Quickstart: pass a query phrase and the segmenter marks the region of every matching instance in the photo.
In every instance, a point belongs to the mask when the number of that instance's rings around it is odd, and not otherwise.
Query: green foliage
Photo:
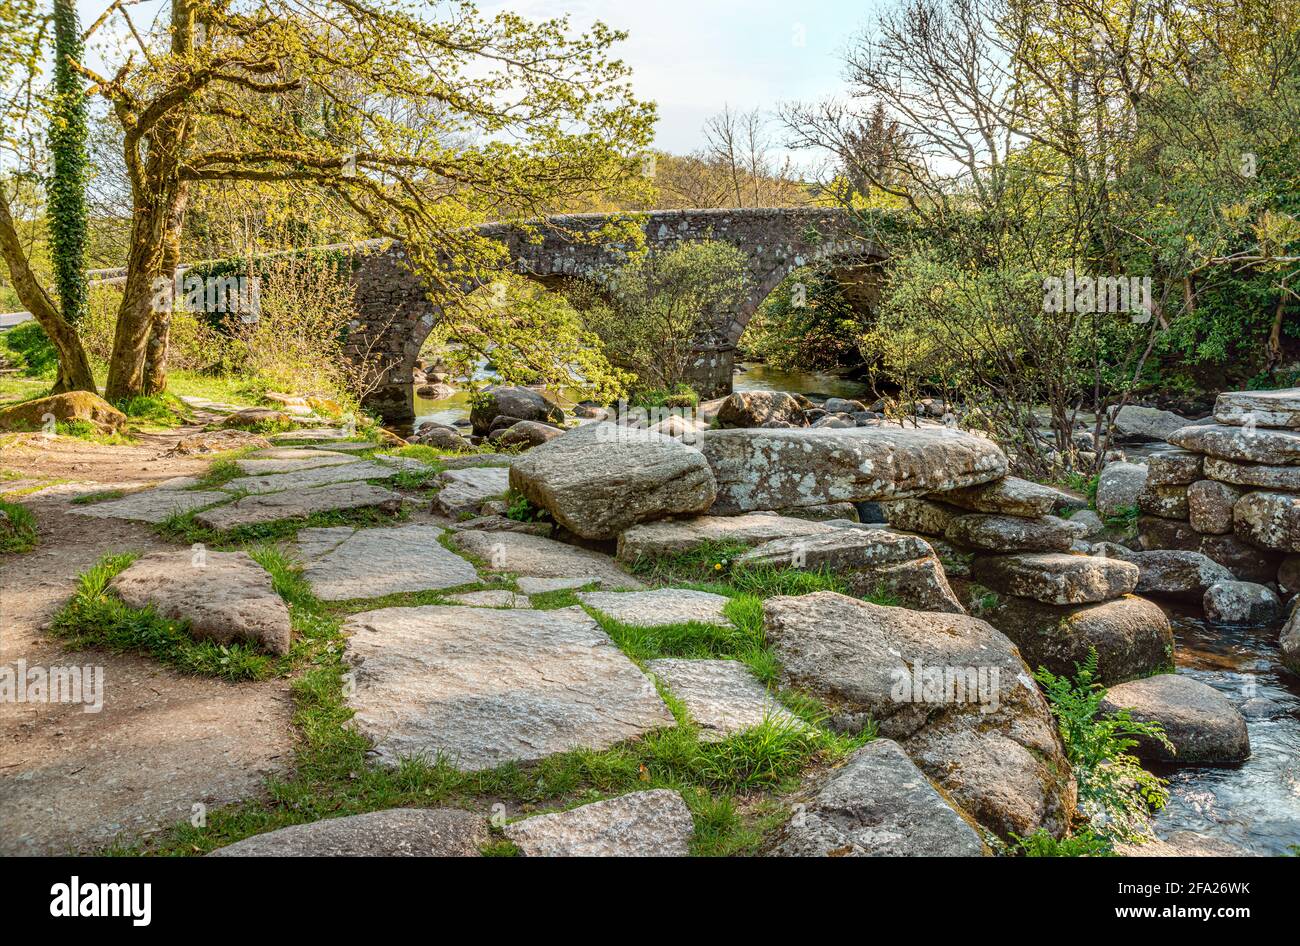
[[[638,403],[653,392],[675,392],[684,384],[695,357],[694,343],[710,325],[714,315],[731,307],[748,291],[750,282],[745,255],[740,249],[722,241],[683,242],[670,250],[645,254],[622,268],[605,284],[605,297],[591,296],[580,304],[586,324],[602,339],[610,362],[637,377],[631,399]]]
[[[20,504],[0,500],[0,554],[21,553],[31,551],[37,543],[36,519],[32,512]]]
[[[7,359],[12,362],[28,377],[53,378],[58,366],[58,353],[44,331],[34,320],[19,325],[0,333],[0,344],[4,347]]]
[[[860,365],[864,362],[856,340],[864,329],[863,320],[866,314],[857,312],[846,298],[843,288],[828,270],[801,268],[792,273],[759,307],[747,326],[741,341],[742,350],[750,357],[759,359],[772,368],[784,371],[807,371]]]
[[[91,493],[78,496],[71,500],[71,505],[92,505],[98,503],[120,498],[127,495],[126,491],[121,489],[111,489]]]
[[[184,421],[188,412],[183,402],[173,395],[164,393],[152,395],[139,395],[124,400],[115,405],[120,410],[129,417],[151,423],[160,426],[173,427]]]
[[[683,382],[677,384],[671,391],[658,389],[638,390],[635,394],[634,406],[651,407],[682,408],[692,408],[698,405],[699,396],[691,386]]]
[[[1116,531],[1126,533],[1134,528],[1141,514],[1140,508],[1136,504],[1119,508],[1114,515],[1108,517],[1103,521],[1107,527]],[[1091,500],[1095,503],[1095,490]]]
[[[47,205],[50,251],[62,315],[69,323],[79,323],[86,313],[89,294],[86,275],[86,261],[89,218],[85,191],[90,177],[87,146],[88,130],[85,82],[77,67],[84,59],[84,48],[80,33],[75,0],[53,0],[54,39],[54,98],[48,133],[52,173],[47,185]]]
[[[1146,737],[1170,745],[1160,724],[1135,721],[1126,709],[1102,718],[1098,711],[1107,691],[1096,681],[1097,655],[1093,648],[1087,660],[1077,668],[1075,679],[1055,675],[1041,667],[1034,677],[1043,686],[1059,729],[1077,783],[1080,808],[1097,837],[1111,841],[1141,841],[1149,837],[1149,813],[1162,807],[1169,797],[1165,781],[1145,770],[1129,750],[1138,744],[1136,737]]]
[[[521,522],[536,522],[549,518],[549,514],[543,509],[534,505],[524,494],[512,488],[507,493],[506,498],[508,506],[507,517],[513,520]]]
[[[1040,829],[1028,837],[1012,836],[1013,844],[1011,854],[1028,857],[1104,857],[1115,856],[1113,840],[1098,835],[1087,829],[1081,830],[1063,839],[1056,839],[1044,829]]]

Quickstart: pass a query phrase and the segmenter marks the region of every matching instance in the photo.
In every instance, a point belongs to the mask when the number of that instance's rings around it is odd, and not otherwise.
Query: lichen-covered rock
[[[492,841],[485,819],[471,812],[457,809],[419,809],[397,808],[300,824],[252,836],[213,851],[207,856],[218,857],[450,857],[479,856],[482,848]]]
[[[781,829],[769,853],[781,857],[903,856],[926,857],[957,856],[986,856],[990,853],[975,827],[954,809],[895,741],[878,738],[855,752],[847,761],[826,776],[806,804],[801,804],[796,815]]]
[[[120,432],[128,421],[123,413],[96,394],[84,391],[73,391],[30,400],[0,409],[0,431],[38,431],[58,422],[81,421],[92,424],[98,432],[106,434]]]
[[[1138,506],[1140,511],[1146,514],[1170,519],[1185,520],[1189,515],[1189,505],[1186,486],[1179,485],[1167,486],[1152,486],[1149,482],[1138,496]]]
[[[1094,649],[1098,657],[1098,681],[1110,685],[1173,668],[1174,635],[1168,617],[1158,605],[1141,597],[1128,595],[1111,601],[1083,606],[1057,606],[1009,596],[1000,598],[997,603],[978,614],[1007,636],[1020,650],[1025,662],[1033,669],[1044,667],[1056,675],[1073,676]]]
[[[1021,551],[1069,551],[1078,531],[1070,527],[1066,521],[1052,516],[1033,519],[1007,515],[977,514],[957,516],[949,524],[944,536],[951,542],[980,550],[998,552]]]
[[[632,793],[560,812],[536,816],[506,825],[502,831],[524,856],[639,857],[663,856],[680,857],[688,855],[694,828],[692,816],[678,792],[664,788]]]
[[[540,392],[529,388],[509,386],[490,387],[476,399],[471,409],[470,421],[475,434],[484,435],[488,433],[494,420],[503,415],[518,419],[557,424],[563,422],[564,414],[562,409]]]
[[[592,423],[578,428],[530,451],[512,463],[509,476],[510,486],[538,506],[549,511],[557,522],[583,539],[611,539],[640,522],[705,512],[713,503],[717,491],[714,475],[701,452],[672,438],[655,433],[607,423]]]
[[[1300,552],[1300,495],[1275,492],[1251,492],[1243,496],[1234,506],[1234,531],[1237,536],[1257,546],[1288,553]]]
[[[461,452],[468,452],[473,449],[471,444],[454,428],[437,424],[427,423],[421,425],[408,441],[412,444],[430,446],[437,449]]]
[[[492,499],[503,497],[509,489],[509,469],[500,467],[473,467],[462,469],[449,469],[438,475],[440,488],[433,501],[434,510],[453,518],[465,513],[477,512],[484,503]]]
[[[152,606],[162,618],[188,622],[190,634],[198,639],[219,642],[250,641],[279,656],[288,652],[291,634],[290,614],[284,600],[275,592],[270,575],[245,552],[192,551],[185,549],[154,552],[139,559],[112,579],[108,589],[133,608]]]
[[[809,429],[710,430],[701,435],[700,446],[717,480],[719,490],[713,512],[727,515],[753,510],[822,505],[834,502],[901,498],[986,482],[1004,476],[1008,460],[993,441],[944,427],[931,428],[861,427],[843,430]]]
[[[1047,604],[1067,605],[1101,602],[1132,593],[1137,587],[1140,573],[1137,566],[1112,558],[1064,553],[1026,553],[976,558],[971,567],[971,576],[977,582],[1002,593],[1028,598]]]
[[[717,422],[724,428],[757,428],[771,421],[793,423],[800,421],[803,408],[798,400],[789,393],[774,391],[750,391],[733,393],[723,400],[717,411]]]
[[[505,449],[525,449],[538,446],[562,435],[564,431],[554,426],[534,421],[522,420],[492,434],[489,439],[499,447]]]
[[[827,591],[798,597],[774,597],[764,602],[766,635],[781,666],[782,683],[808,691],[826,704],[833,727],[853,732],[874,721],[883,736],[898,741],[917,766],[973,818],[1001,836],[1030,834],[1041,828],[1058,837],[1069,824],[1076,805],[1075,786],[1049,708],[1012,643],[988,623],[965,615],[924,613],[880,606]]]
[[[1247,582],[1223,581],[1213,585],[1204,592],[1203,607],[1208,620],[1221,624],[1264,625],[1276,621],[1282,612],[1282,605],[1276,594],[1266,586]]]
[[[1140,576],[1136,590],[1138,594],[1152,594],[1199,599],[1210,586],[1219,582],[1232,581],[1234,576],[1228,569],[1201,553],[1181,550],[1155,550],[1151,551],[1121,551],[1119,555],[1123,560],[1138,565]]]
[[[1147,483],[1148,487],[1169,486],[1186,486],[1202,478],[1204,457],[1200,454],[1185,450],[1170,449],[1154,452],[1147,457],[1148,472]]]
[[[453,543],[461,550],[480,560],[487,569],[493,572],[513,574],[522,579],[562,580],[569,583],[562,587],[583,587],[590,584],[597,584],[606,589],[641,589],[645,586],[634,577],[622,571],[608,555],[531,534],[508,531],[491,531],[469,530],[455,532]]]
[[[292,417],[284,411],[270,408],[254,407],[249,407],[234,412],[225,417],[220,426],[227,428],[249,429],[255,428],[285,427],[293,423]]]
[[[1279,640],[1280,652],[1283,663],[1295,674],[1300,675],[1300,606],[1293,605],[1288,621],[1283,627]]]
[[[1251,463],[1244,463],[1207,457],[1204,466],[1206,476],[1210,479],[1239,486],[1300,492],[1300,466],[1282,466]]]
[[[1125,708],[1136,721],[1161,723],[1174,751],[1150,737],[1138,737],[1137,754],[1145,761],[1187,764],[1230,764],[1245,760],[1251,753],[1245,720],[1226,698],[1212,687],[1186,676],[1170,673],[1137,680],[1111,687],[1101,705],[1100,712],[1104,716]]]
[[[641,523],[621,533],[618,540],[617,557],[620,561],[633,562],[643,559],[653,559],[685,553],[708,543],[722,543],[755,546],[777,539],[824,533],[835,527],[825,523],[763,512],[752,512],[741,516],[701,516]]]
[[[1300,387],[1279,390],[1223,392],[1217,398],[1214,412],[1215,420],[1225,425],[1243,425],[1252,423],[1260,427],[1273,428],[1300,428]]]
[[[1122,442],[1157,442],[1167,440],[1170,434],[1184,427],[1189,423],[1188,419],[1169,411],[1132,405],[1125,405],[1115,414],[1114,423],[1117,438]]]
[[[1141,517],[1138,522],[1138,547],[1144,551],[1174,549],[1199,552],[1228,569],[1238,580],[1266,583],[1274,580],[1282,553],[1258,548],[1233,534],[1215,535],[1197,533],[1189,523],[1152,517]]]
[[[930,498],[972,511],[1035,518],[1051,514],[1063,500],[1062,494],[1056,489],[1012,476],[1008,476],[986,484],[946,491]]]
[[[825,570],[845,580],[852,591],[859,595],[885,594],[906,607],[924,611],[965,613],[948,583],[942,567],[930,546],[920,537],[886,530],[836,529],[832,532],[802,537],[773,540],[738,556],[737,564],[783,566],[811,570]]]
[[[1096,510],[1105,519],[1122,515],[1138,506],[1139,497],[1146,485],[1148,470],[1145,465],[1118,461],[1107,464],[1100,473],[1096,494]]]
[[[1219,535],[1231,533],[1233,529],[1233,511],[1236,503],[1242,494],[1242,490],[1234,486],[1214,480],[1200,480],[1187,487],[1188,520],[1198,533]]]
[[[1274,465],[1300,465],[1300,432],[1236,426],[1200,424],[1184,427],[1171,435],[1168,440],[1175,445],[1219,459]]]
[[[278,521],[304,519],[318,513],[372,508],[394,513],[400,509],[402,501],[401,494],[364,482],[346,482],[312,488],[290,490],[246,496],[234,502],[198,513],[194,520],[201,526],[219,531]]]
[[[926,498],[913,498],[883,502],[880,504],[887,520],[891,526],[900,530],[938,537],[944,536],[949,525],[956,518],[964,514],[962,509]]]

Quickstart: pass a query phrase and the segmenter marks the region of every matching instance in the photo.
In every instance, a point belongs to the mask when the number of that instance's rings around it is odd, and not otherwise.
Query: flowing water
[[[1246,715],[1252,755],[1245,763],[1234,767],[1183,767],[1160,773],[1170,780],[1170,802],[1157,818],[1157,833],[1162,836],[1185,829],[1263,854],[1286,854],[1300,844],[1300,678],[1286,670],[1278,660],[1279,627],[1231,628],[1208,625],[1193,614],[1174,613],[1177,670],[1219,690]]]

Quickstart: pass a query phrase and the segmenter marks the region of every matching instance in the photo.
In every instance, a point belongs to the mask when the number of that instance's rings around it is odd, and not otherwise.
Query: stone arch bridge
[[[763,300],[796,268],[819,263],[831,265],[856,305],[872,307],[876,297],[875,263],[884,258],[883,249],[863,239],[850,214],[843,210],[798,208],[655,211],[616,215],[635,219],[642,227],[649,250],[668,250],[680,242],[713,239],[731,243],[745,252],[751,277],[749,293],[714,314],[696,342],[691,382],[702,397],[716,397],[731,391],[735,349],[749,320]],[[371,243],[361,248],[355,271],[358,324],[347,342],[352,356],[378,358],[384,374],[379,387],[366,398],[366,404],[394,425],[413,421],[412,374],[421,347],[440,315],[423,282],[410,269],[401,244]],[[570,280],[597,281],[626,262],[631,247],[617,243],[581,240],[580,234],[603,228],[614,215],[586,214],[551,217],[529,228],[489,223],[478,231],[507,245],[512,271],[554,288]]]

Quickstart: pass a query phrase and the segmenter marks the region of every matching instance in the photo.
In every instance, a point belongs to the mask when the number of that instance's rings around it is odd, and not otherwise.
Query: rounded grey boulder
[[[210,852],[213,857],[436,857],[479,856],[481,848],[491,841],[485,820],[481,816],[458,809],[420,809],[398,808],[295,825],[250,837]]]
[[[1111,687],[1100,707],[1101,714],[1111,714],[1126,708],[1135,721],[1161,723],[1174,750],[1149,737],[1139,737],[1136,752],[1144,761],[1187,764],[1230,764],[1243,761],[1250,756],[1250,744],[1245,720],[1237,709],[1215,689],[1188,676],[1169,673]]]

